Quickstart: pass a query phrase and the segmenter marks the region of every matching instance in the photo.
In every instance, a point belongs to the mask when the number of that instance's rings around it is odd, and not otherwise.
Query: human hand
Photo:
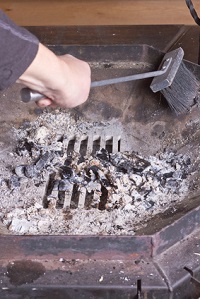
[[[65,108],[72,108],[84,103],[87,99],[89,94],[91,81],[91,73],[89,65],[85,62],[67,54],[61,56],[57,56],[40,43],[38,52],[35,59],[29,67],[19,79],[17,82],[22,83],[28,87],[46,96],[47,97],[42,99],[37,102],[37,106],[44,107],[49,106],[54,107],[59,106]]]

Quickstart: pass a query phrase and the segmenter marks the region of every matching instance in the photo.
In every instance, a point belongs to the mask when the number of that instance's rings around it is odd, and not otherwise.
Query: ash
[[[93,135],[112,127],[116,132],[116,121],[108,123],[89,123],[74,119],[70,114],[57,110],[53,113],[44,112],[34,123],[25,122],[20,129],[13,129],[13,133],[17,136],[18,144],[14,150],[8,153],[7,159],[1,159],[0,189],[1,201],[0,219],[13,234],[100,234],[104,235],[115,234],[132,235],[140,228],[145,226],[145,222],[153,216],[164,211],[187,196],[189,185],[189,175],[190,161],[189,157],[169,152],[162,153],[155,156],[145,157],[133,151],[114,152],[107,147],[103,148],[99,145],[98,150],[92,150],[88,140],[86,152],[75,144],[92,131]]]

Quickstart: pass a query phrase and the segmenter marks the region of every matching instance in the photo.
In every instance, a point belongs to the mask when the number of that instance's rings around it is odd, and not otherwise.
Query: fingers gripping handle
[[[29,101],[33,101],[35,102],[45,97],[44,95],[39,93],[36,91],[32,90],[28,88],[22,88],[20,92],[21,98],[22,101],[26,103],[31,102]]]

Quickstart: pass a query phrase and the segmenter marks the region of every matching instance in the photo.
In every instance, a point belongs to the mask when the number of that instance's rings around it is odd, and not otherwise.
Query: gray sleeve
[[[0,91],[8,87],[14,83],[24,72],[29,66],[34,59],[37,53],[38,49],[39,42],[37,38],[24,28],[18,26],[13,22],[0,10]]]

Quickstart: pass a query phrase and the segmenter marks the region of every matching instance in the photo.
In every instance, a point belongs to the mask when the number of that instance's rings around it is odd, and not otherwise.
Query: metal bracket
[[[194,283],[195,286],[199,292],[199,296],[200,294],[200,281],[195,278],[194,276],[194,272],[192,270],[185,266],[184,268],[191,276],[191,282]]]

